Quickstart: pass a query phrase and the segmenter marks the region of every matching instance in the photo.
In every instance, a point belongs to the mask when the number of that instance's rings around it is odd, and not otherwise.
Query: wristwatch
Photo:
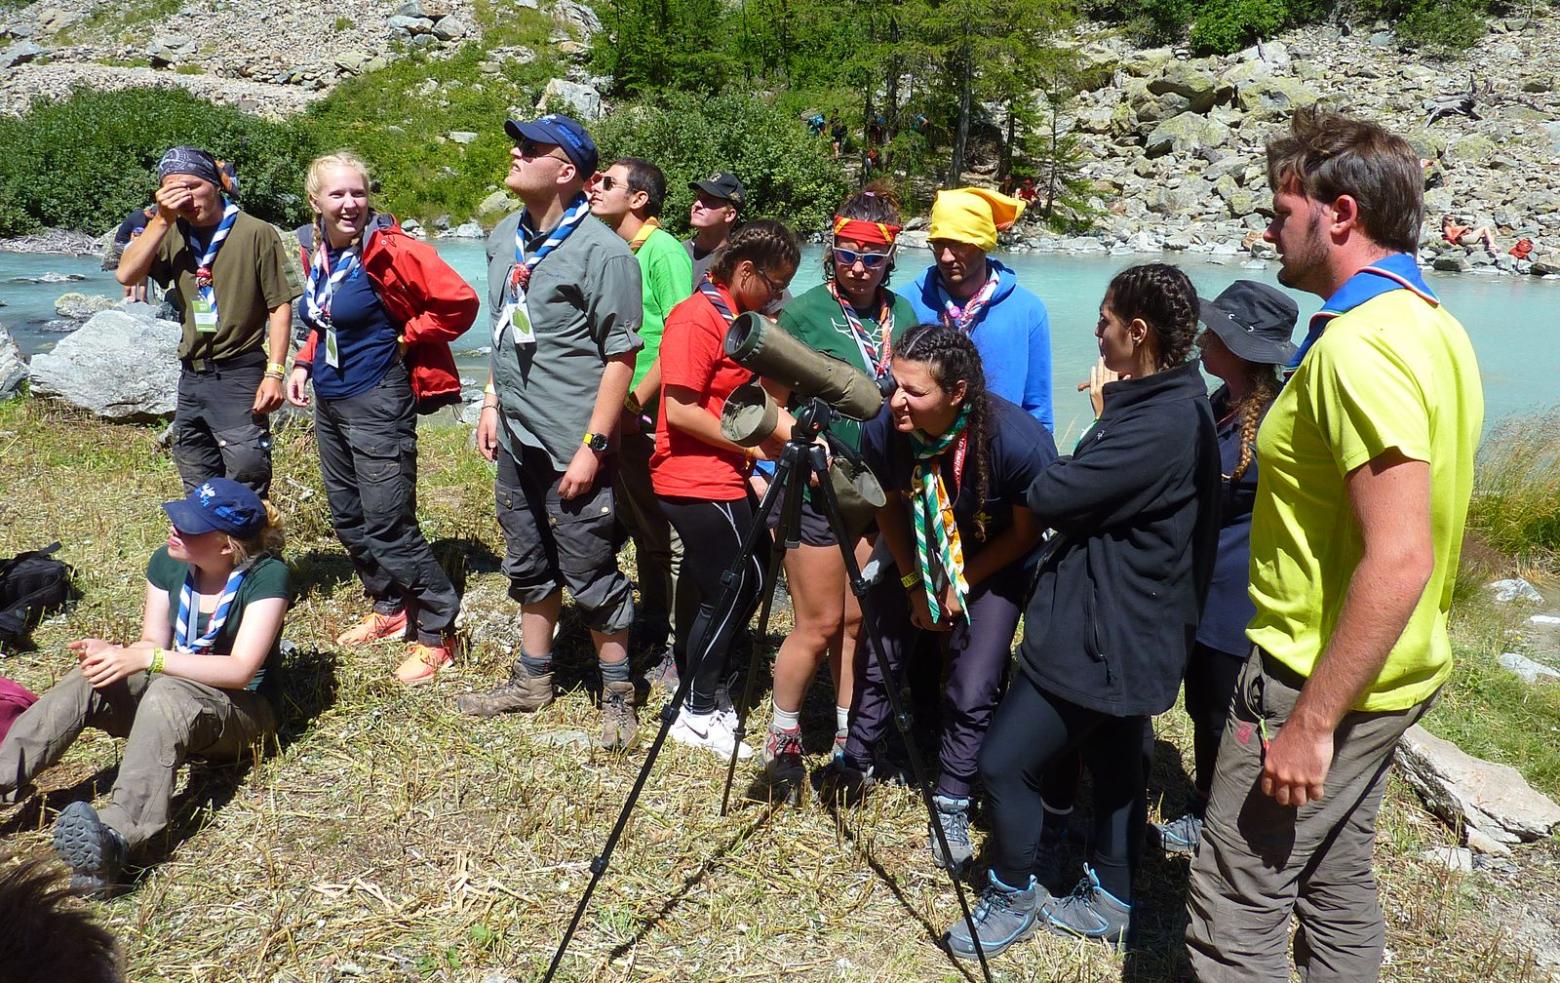
[[[583,438],[582,444],[597,453],[605,452],[608,448],[609,444],[607,435],[598,433],[586,433]]]

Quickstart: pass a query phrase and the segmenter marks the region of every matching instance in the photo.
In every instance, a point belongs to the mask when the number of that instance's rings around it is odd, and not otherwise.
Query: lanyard
[[[195,574],[193,568],[188,571],[179,596],[179,605],[174,638],[175,647],[178,651],[203,654],[211,648],[231,612],[232,606],[248,567],[240,567],[231,573],[220,596],[216,609],[210,618],[206,632],[197,639],[191,640],[198,618],[199,596],[195,589]]]
[[[956,327],[965,334],[971,334],[975,328],[981,314],[995,292],[999,283],[999,273],[993,268],[986,281],[975,295],[961,307],[956,305],[943,286],[939,283],[939,290],[942,294],[944,302],[943,323],[948,326]]]
[[[885,377],[891,358],[891,339],[893,328],[892,295],[886,290],[880,289],[881,306],[878,321],[880,337],[876,342],[863,324],[850,303],[841,295],[836,283],[831,281],[828,285],[829,290],[839,304],[868,370],[879,380]]]
[[[330,266],[327,248],[323,240],[319,245],[309,271],[308,290],[305,295],[307,318],[325,331],[326,363],[333,368],[339,367],[339,351],[337,333],[331,313],[332,302],[336,286],[350,275],[359,265],[357,248],[348,249],[335,263],[334,268]]]

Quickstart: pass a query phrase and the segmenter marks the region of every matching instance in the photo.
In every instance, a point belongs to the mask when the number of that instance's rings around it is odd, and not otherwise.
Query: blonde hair
[[[305,181],[305,192],[311,203],[322,193],[326,175],[331,169],[348,168],[358,172],[368,193],[368,206],[371,210],[375,207],[372,191],[372,177],[366,162],[352,151],[343,149],[316,157],[309,166]],[[316,214],[313,222],[316,243],[325,241],[326,232],[322,214]]]
[[[267,519],[264,526],[253,535],[245,539],[229,536],[227,540],[231,550],[235,567],[241,566],[268,554],[279,557],[285,543],[284,526],[282,515],[270,501],[263,501]]]

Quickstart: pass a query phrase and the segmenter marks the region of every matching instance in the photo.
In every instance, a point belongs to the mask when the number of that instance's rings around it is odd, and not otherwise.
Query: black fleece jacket
[[[1202,377],[1195,363],[1142,378],[1106,384],[1103,413],[1070,457],[1054,461],[1030,485],[1026,504],[1057,532],[1041,560],[1035,590],[1027,609],[1019,666],[1037,686],[1081,706],[1116,716],[1154,715],[1172,707],[1192,645],[1218,545],[1220,462],[1215,423]]]

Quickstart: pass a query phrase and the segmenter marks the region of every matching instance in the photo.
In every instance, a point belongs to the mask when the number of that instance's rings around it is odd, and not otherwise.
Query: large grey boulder
[[[99,312],[116,308],[120,304],[118,299],[100,295],[89,295],[78,292],[68,292],[58,297],[55,303],[55,312],[61,317],[84,321]]]
[[[1189,110],[1199,113],[1207,113],[1214,105],[1217,86],[1213,76],[1190,62],[1175,61],[1168,64],[1160,76],[1149,81],[1147,88],[1154,95],[1172,93],[1187,99]]]
[[[104,419],[121,422],[144,421],[172,414],[175,408],[179,369],[176,353],[182,329],[175,323],[113,310],[96,314],[76,331],[61,340],[51,352],[35,355],[31,367],[31,388],[33,396],[57,399],[88,410]]]
[[[575,29],[587,41],[604,28],[600,19],[591,7],[577,0],[558,0],[553,7],[553,18],[562,24]]]
[[[1295,109],[1311,105],[1318,101],[1321,96],[1313,89],[1296,79],[1279,76],[1266,76],[1247,81],[1239,87],[1236,97],[1240,109],[1250,117],[1261,119],[1277,119],[1287,117]]]
[[[1227,144],[1231,135],[1230,129],[1216,120],[1191,112],[1184,112],[1157,125],[1146,139],[1145,152],[1149,157],[1159,157],[1168,153],[1189,154],[1208,149],[1215,149]]]
[[[28,377],[28,366],[19,348],[3,324],[0,324],[0,400],[5,400],[16,394],[21,384]]]
[[[590,85],[555,78],[549,81],[536,105],[536,109],[540,111],[556,108],[561,104],[569,114],[584,122],[594,121],[602,116],[602,97],[597,89]]]
[[[0,68],[9,68],[33,61],[44,54],[45,50],[40,46],[30,41],[21,41],[12,45],[0,52]]]
[[[1483,852],[1509,853],[1509,845],[1546,836],[1560,823],[1560,806],[1532,788],[1514,768],[1474,758],[1450,742],[1437,737],[1417,725],[1406,731],[1397,751],[1397,762],[1404,776],[1432,812],[1453,826],[1464,829],[1470,846]]]

